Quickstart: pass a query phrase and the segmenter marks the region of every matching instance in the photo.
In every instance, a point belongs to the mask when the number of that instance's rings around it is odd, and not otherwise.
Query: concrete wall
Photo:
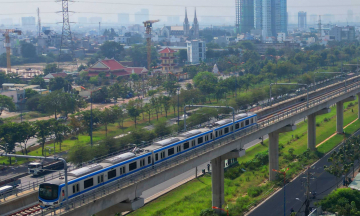
[[[0,205],[0,215],[5,215],[5,214],[16,210],[32,204],[36,202],[38,202],[38,191],[36,190],[26,195],[22,196],[15,200],[6,201],[1,200]]]

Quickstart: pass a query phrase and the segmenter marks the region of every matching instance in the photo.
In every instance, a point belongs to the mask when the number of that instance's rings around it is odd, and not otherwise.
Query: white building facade
[[[192,64],[197,64],[206,59],[206,44],[204,41],[200,40],[193,40],[185,42],[187,43],[187,50],[188,62]]]

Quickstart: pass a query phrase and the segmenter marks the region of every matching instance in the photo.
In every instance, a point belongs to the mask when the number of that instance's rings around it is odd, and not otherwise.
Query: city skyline
[[[186,6],[189,11],[194,11],[196,5],[199,21],[204,25],[217,21],[217,24],[235,24],[235,6],[233,1],[220,2],[216,1],[192,0],[184,0],[181,4],[164,2],[163,0],[153,0],[149,6],[147,1],[139,0],[123,4],[113,0],[108,0],[103,3],[92,3],[85,1],[76,2],[71,4],[69,10],[74,12],[69,19],[77,23],[79,17],[86,17],[88,20],[92,17],[101,17],[103,23],[118,23],[118,14],[125,13],[129,14],[129,23],[135,23],[135,14],[139,14],[142,9],[146,9],[150,12],[148,14],[149,19],[160,19],[162,23],[166,23],[169,17],[179,17],[181,25],[185,15],[181,13]],[[320,15],[331,14],[334,16],[330,19],[334,22],[344,22],[349,21],[349,16],[348,11],[353,10],[352,18],[355,22],[360,15],[360,13],[356,13],[356,8],[360,6],[355,0],[344,0],[341,5],[337,2],[333,0],[317,0],[316,2],[308,0],[303,0],[300,6],[297,0],[288,0],[289,23],[297,23],[297,15],[299,11],[307,12],[308,15],[313,14]],[[24,4],[14,3],[4,3],[0,10],[0,21],[11,18],[13,24],[21,24],[21,17],[28,17],[32,16],[36,17],[36,8],[40,7],[40,14],[44,25],[51,24],[61,21],[61,15],[56,13],[61,8],[61,4],[50,1],[46,2],[40,3],[28,3]],[[190,14],[190,19],[194,18]],[[145,14],[143,17],[147,17]]]

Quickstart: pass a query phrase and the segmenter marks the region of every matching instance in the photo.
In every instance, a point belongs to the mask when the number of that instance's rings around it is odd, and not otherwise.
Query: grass
[[[211,208],[211,202],[212,198],[211,189],[211,176],[206,175],[189,182],[171,191],[152,202],[130,214],[132,216],[159,216],[188,215],[199,215],[201,210]],[[230,210],[235,215],[241,215],[241,213],[249,204],[260,200],[260,196],[254,198],[247,196],[247,190],[252,187],[263,187],[261,191],[265,192],[269,190],[273,184],[267,182],[268,174],[268,164],[256,170],[247,172],[242,174],[234,180],[225,179],[225,201],[229,204]],[[297,129],[292,132],[281,134],[279,138],[279,143],[285,147],[281,150],[281,155],[279,159],[281,167],[290,166],[293,176],[302,168],[301,164],[296,162],[290,163],[284,159],[283,155],[288,153],[289,148],[294,148],[294,154],[299,155],[306,151],[307,147],[307,122],[302,122],[297,125]],[[336,108],[333,107],[330,113],[319,116],[317,116],[316,123],[320,123],[320,127],[316,127],[316,131],[317,135],[316,144],[318,144],[333,134],[336,129]],[[237,159],[239,163],[243,163],[252,160],[257,153],[267,151],[268,147],[268,140],[264,140],[264,145],[256,145],[246,150],[246,156]],[[344,135],[336,135],[317,148],[320,153],[327,153],[344,139]],[[345,110],[344,115],[344,126],[357,119],[358,105]],[[345,129],[347,137],[360,128],[360,121],[356,121]],[[309,160],[308,163],[310,164],[316,160]],[[346,107],[350,103],[345,103]],[[324,121],[325,117],[329,120]]]

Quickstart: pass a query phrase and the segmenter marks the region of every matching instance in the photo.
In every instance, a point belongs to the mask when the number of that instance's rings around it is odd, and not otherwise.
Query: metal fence
[[[238,139],[258,131],[263,128],[270,126],[289,117],[293,116],[310,108],[330,100],[335,97],[345,94],[349,91],[360,88],[360,82],[349,85],[345,88],[338,89],[327,94],[312,100],[307,104],[301,104],[282,113],[274,116],[259,124],[240,131],[211,143],[200,147],[194,150],[155,165],[154,168],[150,167],[140,172],[138,172],[111,183],[109,183],[98,189],[93,190],[90,192],[81,196],[69,200],[69,209],[65,209],[65,205],[56,210],[52,209],[47,209],[43,211],[43,214],[53,214],[51,213],[61,214],[82,206],[108,195],[116,192],[124,188],[149,178],[159,173],[179,165],[207,153],[215,150],[233,142]]]

